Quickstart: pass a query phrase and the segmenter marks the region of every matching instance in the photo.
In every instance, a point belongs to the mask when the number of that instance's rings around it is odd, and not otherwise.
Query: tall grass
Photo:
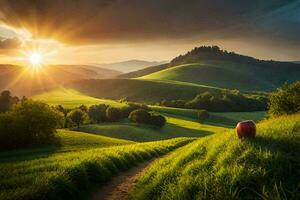
[[[261,122],[258,126],[258,134],[256,138],[252,140],[242,140],[238,139],[235,132],[231,131],[225,134],[218,134],[198,140],[174,152],[169,156],[156,162],[139,181],[129,197],[132,199],[175,199],[173,200],[198,199],[299,199],[300,197],[300,133],[300,114],[292,116],[284,116],[276,119],[272,119]]]
[[[125,170],[138,163],[166,153],[174,149],[184,145],[195,139],[189,138],[179,138],[164,141],[135,144],[131,144],[104,148],[93,148],[85,150],[62,152],[57,153],[53,152],[46,152],[43,156],[29,157],[25,160],[24,159],[8,161],[9,160],[0,161],[0,200],[25,199],[79,199],[84,197],[96,187],[104,183],[120,171]]]

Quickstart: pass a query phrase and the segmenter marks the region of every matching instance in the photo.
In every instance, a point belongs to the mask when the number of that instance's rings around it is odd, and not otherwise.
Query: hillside
[[[81,106],[79,105],[84,105],[89,106],[97,104],[105,104],[110,105],[116,107],[122,107],[124,104],[111,100],[94,98],[83,94],[77,91],[70,89],[62,88],[58,88],[60,89],[56,89],[43,92],[33,96],[31,98],[35,100],[42,101],[50,105],[61,105],[67,108],[71,108]]]
[[[44,90],[49,89],[60,86],[69,81],[73,80],[93,78],[104,78],[115,77],[121,73],[113,70],[104,69],[96,67],[83,65],[62,65],[48,66],[44,67],[37,72],[32,71],[29,69],[21,66],[11,65],[0,65],[0,90],[9,89],[15,94],[19,96],[30,96]]]
[[[168,68],[150,74],[144,73],[144,76],[139,77],[142,79],[159,80],[171,80],[205,85],[214,87],[218,87],[232,89],[237,89],[245,91],[270,91],[274,90],[280,86],[285,82],[293,82],[300,79],[300,65],[294,63],[271,61],[264,61],[230,52],[230,53],[221,50],[217,47],[200,47],[194,49],[186,54],[174,58],[170,63]]]
[[[136,101],[150,103],[158,102],[163,100],[186,99],[190,99],[196,96],[198,93],[206,91],[217,92],[222,89],[217,88],[194,84],[189,83],[185,83],[173,81],[159,81],[161,80],[154,81],[150,80],[130,79],[91,79],[89,80],[84,80],[69,82],[66,86],[74,89],[86,95],[98,98],[104,98],[118,100],[122,98],[132,101]]]
[[[217,134],[200,139],[176,151],[153,164],[150,168],[139,180],[135,188],[131,193],[131,200],[148,199],[158,199],[162,200],[171,199],[177,200],[210,199],[299,199],[299,178],[300,174],[299,167],[300,161],[299,156],[300,134],[300,115],[285,116],[274,119],[269,119],[258,124],[257,129],[257,137],[252,140],[239,140],[234,130],[224,134]]]
[[[168,68],[170,66],[167,64],[163,64],[161,65],[148,67],[143,69],[127,73],[122,74],[117,77],[124,78],[137,78],[143,76],[159,71],[163,70]]]
[[[147,67],[161,65],[168,62],[162,61],[150,61],[138,60],[135,59],[131,60],[119,62],[106,64],[101,64],[95,65],[102,68],[106,68],[108,69],[120,71],[126,73],[132,72],[135,71],[140,70]]]

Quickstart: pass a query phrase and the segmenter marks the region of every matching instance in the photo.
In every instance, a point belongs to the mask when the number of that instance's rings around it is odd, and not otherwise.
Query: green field
[[[83,80],[71,82],[67,86],[85,94],[92,97],[118,100],[124,98],[130,101],[142,102],[149,103],[156,103],[165,100],[183,99],[188,100],[194,98],[198,93],[209,91],[213,93],[221,91],[219,88],[211,87],[203,85],[196,84],[177,81],[163,80],[130,79],[93,79],[91,80]]]
[[[237,123],[238,122],[244,120],[252,120],[257,122],[261,120],[265,117],[266,113],[263,111],[258,111],[256,112],[211,112],[209,113],[210,117],[209,118],[205,123],[211,125],[220,126],[231,127],[235,127]],[[189,120],[197,121],[197,116],[198,110],[192,109],[187,109],[177,108],[158,106],[150,106],[151,109],[166,115],[173,116],[180,116],[186,118]]]
[[[209,135],[216,133],[225,132],[227,129],[221,127],[204,124],[199,123],[179,116],[167,116],[167,124],[163,128],[159,129],[152,126],[140,124],[133,123],[126,121],[118,123],[108,123],[92,125],[88,125],[82,126],[78,129],[73,129],[79,131],[93,133],[109,137],[129,140],[141,142],[146,141],[150,141],[166,139],[178,137],[201,137]]]
[[[130,141],[115,139],[84,133],[60,130],[58,134],[62,141],[60,147],[49,147],[45,148],[13,151],[0,153],[0,200],[15,199],[75,199],[84,198],[98,186],[104,183],[117,173],[146,160],[162,155],[174,149],[184,145],[194,140],[191,138],[180,138],[162,141],[135,144]]]
[[[265,62],[249,63],[244,63],[225,61],[204,61],[195,63],[189,62],[186,64],[175,66],[139,77],[140,79],[157,80],[168,80],[184,82],[209,86],[212,87],[232,89],[238,89],[244,91],[267,91],[274,90],[285,82],[287,81],[292,82],[298,80],[300,73],[298,66],[287,63],[269,63]],[[293,73],[289,72],[293,70]]]
[[[300,151],[300,114],[291,116],[285,116],[264,121],[258,124],[257,129],[257,137],[252,140],[242,140],[238,139],[234,131],[230,131],[224,134],[217,134],[200,139],[174,152],[170,155],[155,162],[147,172],[140,178],[138,183],[131,193],[131,199],[158,199],[162,200],[167,199],[181,200],[190,199],[300,199],[299,191],[300,163],[299,155]]]
[[[63,88],[59,88],[61,89],[57,89],[39,94],[32,97],[31,96],[32,99],[42,101],[50,105],[62,105],[66,107],[70,108],[82,105],[91,106],[89,105],[101,104],[105,104],[110,105],[116,107],[121,107],[125,104],[122,104],[118,102],[112,100],[100,99],[88,96],[75,90],[71,89]]]

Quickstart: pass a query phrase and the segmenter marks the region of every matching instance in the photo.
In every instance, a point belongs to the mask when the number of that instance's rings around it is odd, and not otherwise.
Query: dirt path
[[[150,161],[143,163],[139,164],[139,165],[119,174],[115,177],[112,178],[108,183],[101,187],[101,188],[98,192],[93,195],[92,200],[125,200],[128,198],[128,194],[135,184],[138,178],[144,173],[154,160],[150,160]]]

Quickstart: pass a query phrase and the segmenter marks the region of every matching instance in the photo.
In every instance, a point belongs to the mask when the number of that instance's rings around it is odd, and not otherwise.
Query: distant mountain
[[[109,69],[114,70],[120,71],[126,73],[143,69],[144,68],[152,66],[155,66],[167,63],[167,61],[156,61],[150,62],[152,61],[136,60],[129,60],[127,61],[119,62],[107,64],[97,64],[96,66]]]
[[[117,76],[122,73],[114,70],[105,69],[93,66],[83,65],[59,65],[47,66],[43,68],[38,72],[34,72],[25,67],[13,65],[5,65],[1,64],[0,67],[0,91],[7,89],[11,90],[15,95],[22,96],[30,96],[44,90],[47,90],[52,88],[61,86],[67,82],[76,80],[98,78],[112,78]]]
[[[285,82],[293,82],[300,79],[300,64],[287,62],[269,61],[260,60],[247,56],[237,54],[233,52],[222,51],[219,47],[214,46],[212,47],[199,47],[175,58],[170,62],[168,67],[159,71],[142,76],[139,78],[144,79],[171,81],[178,81],[197,84],[230,89],[237,89],[245,91],[272,91],[279,87]]]

